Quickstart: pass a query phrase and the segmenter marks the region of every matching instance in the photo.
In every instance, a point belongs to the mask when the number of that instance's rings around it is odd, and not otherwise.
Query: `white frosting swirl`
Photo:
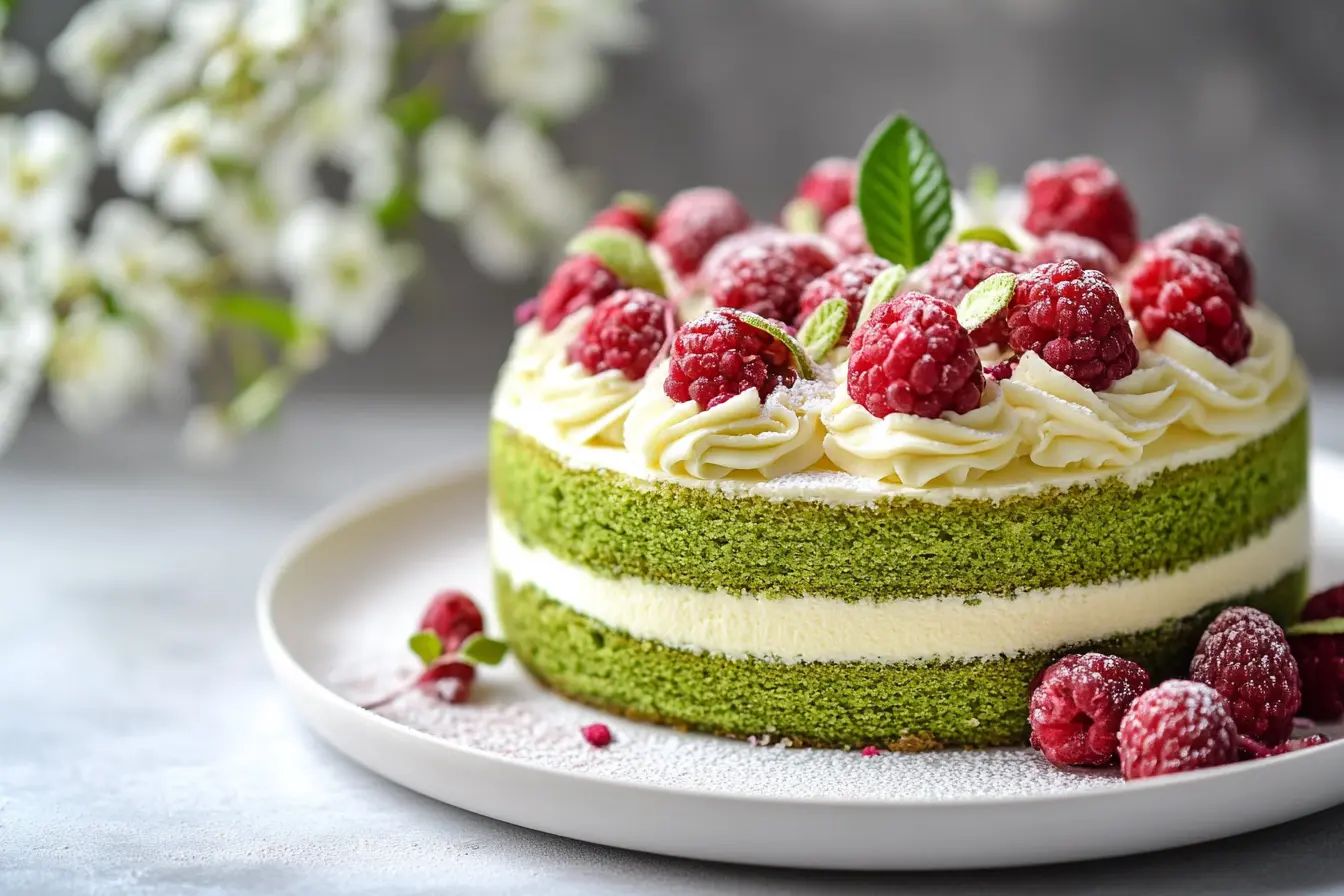
[[[820,402],[816,396],[819,384],[802,381],[792,389],[778,389],[762,403],[756,391],[750,389],[704,412],[694,401],[675,402],[662,391],[667,366],[664,362],[649,374],[628,415],[625,430],[625,446],[654,468],[675,476],[686,476],[702,480],[716,480],[741,472],[755,472],[768,479],[804,470],[821,458],[823,432],[820,425]]]
[[[842,470],[857,475],[919,487],[934,483],[958,485],[977,479],[986,472],[1004,467],[1017,455],[1021,441],[1018,420],[1004,400],[1001,390],[991,382],[985,391],[980,407],[966,414],[948,413],[935,419],[897,413],[879,419],[854,402],[845,388],[840,388],[821,418],[828,432],[824,442],[825,455]],[[846,380],[844,367],[836,373],[841,382]]]

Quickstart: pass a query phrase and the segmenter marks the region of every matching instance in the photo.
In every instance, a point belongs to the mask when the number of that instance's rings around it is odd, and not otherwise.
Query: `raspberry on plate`
[[[569,347],[568,356],[571,361],[581,364],[591,375],[608,370],[617,370],[631,381],[642,379],[668,338],[671,304],[664,299],[646,290],[628,289],[616,292],[596,305],[592,314]]]
[[[851,256],[839,262],[834,268],[810,282],[801,293],[795,326],[801,327],[807,318],[825,301],[838,297],[846,300],[848,307],[848,318],[842,335],[846,338],[851,335],[873,280],[883,271],[891,267],[888,261],[872,254],[861,254]]]
[[[923,269],[923,285],[928,294],[957,307],[969,291],[994,274],[1005,272],[1018,274],[1027,270],[1028,266],[1018,253],[991,242],[975,240],[946,245],[937,251]],[[977,346],[1006,343],[1007,334],[1001,317],[996,317],[972,332],[972,339]]]
[[[1096,653],[1065,656],[1046,670],[1032,694],[1030,705],[1031,744],[1056,765],[1106,765],[1115,760],[1120,722],[1133,700],[1149,687],[1149,674],[1140,665],[1122,658]]]
[[[1013,302],[999,315],[1006,326],[1009,347],[1018,354],[1034,351],[1051,366],[1094,391],[1101,391],[1133,372],[1138,363],[1138,351],[1117,294],[1107,278],[1098,271],[1082,269],[1075,260],[1040,265],[1018,277]]]
[[[450,653],[455,651],[470,637],[483,631],[484,625],[482,614],[470,596],[458,590],[446,590],[434,596],[423,614],[418,631],[431,630],[439,637],[445,652]]]
[[[911,292],[879,305],[851,336],[847,384],[850,397],[879,419],[894,413],[910,414],[933,419],[949,410],[962,415],[978,407],[985,385],[984,373],[970,336],[957,320],[954,306],[925,294]]]
[[[551,332],[570,314],[584,307],[593,305],[624,286],[617,275],[607,268],[596,254],[580,254],[568,258],[557,267],[537,298],[537,315],[544,331]]]
[[[867,238],[865,226],[857,206],[849,205],[833,214],[825,223],[823,230],[825,236],[833,242],[844,255],[851,255],[873,253]]]
[[[853,159],[838,157],[820,159],[810,167],[799,183],[794,198],[808,200],[815,204],[820,214],[820,219],[824,222],[841,209],[851,204],[858,165]]]
[[[1236,726],[1226,700],[1214,689],[1198,682],[1169,680],[1144,693],[1134,700],[1121,722],[1118,749],[1122,774],[1128,780],[1150,777],[1217,766],[1236,761],[1238,755]]]
[[[1239,606],[1226,609],[1212,622],[1201,638],[1190,667],[1190,678],[1213,687],[1227,700],[1239,734],[1269,746],[1274,746],[1289,738],[1301,700],[1299,672],[1284,632],[1268,614],[1252,607]]]
[[[1322,734],[1311,734],[1298,739],[1291,739],[1275,747],[1268,749],[1266,755],[1271,756],[1282,755],[1325,744],[1329,742],[1329,738]]]
[[[1288,639],[1299,668],[1302,696],[1301,714],[1316,721],[1334,721],[1344,715],[1344,635],[1293,635]],[[1338,585],[1312,597],[1301,613],[1302,622],[1344,617],[1344,585]]]
[[[714,245],[727,236],[747,229],[752,223],[749,214],[732,193],[722,188],[701,187],[682,191],[671,198],[658,216],[655,228],[654,242],[664,249],[674,270],[683,277],[696,272],[705,256]]]
[[[1170,328],[1177,331],[1194,343],[1203,347],[1228,364],[1233,364],[1245,358],[1249,351],[1252,335],[1242,313],[1242,307],[1228,279],[1213,261],[1178,249],[1155,249],[1143,252],[1130,275],[1130,309],[1149,340],[1155,341]]]
[[[715,306],[749,311],[774,320],[792,322],[796,316],[802,291],[811,282],[831,269],[836,261],[813,241],[796,240],[780,241],[764,246],[750,246],[725,259],[717,269],[713,280],[707,284],[710,297]]]
[[[1045,263],[1069,259],[1075,261],[1085,270],[1097,270],[1112,279],[1120,270],[1120,263],[1113,252],[1097,240],[1077,234],[1061,231],[1046,234],[1026,255],[1027,265],[1033,267]]]
[[[1206,215],[1200,215],[1165,230],[1153,237],[1151,244],[1154,248],[1182,250],[1209,259],[1223,271],[1239,300],[1246,305],[1254,304],[1254,281],[1253,268],[1245,248],[1240,228]]]
[[[664,393],[675,402],[694,400],[702,410],[708,410],[750,389],[756,389],[762,402],[778,386],[792,386],[797,377],[788,348],[773,336],[744,322],[732,311],[714,310],[681,326],[673,341],[667,377],[664,382]]]
[[[1024,224],[1027,230],[1039,236],[1058,231],[1074,233],[1097,240],[1110,249],[1122,263],[1130,258],[1138,241],[1138,232],[1136,215],[1126,190],[1113,170],[1102,160],[1092,157],[1079,157],[1063,161],[1042,161],[1030,166],[1025,175],[1025,188],[1028,207]]]

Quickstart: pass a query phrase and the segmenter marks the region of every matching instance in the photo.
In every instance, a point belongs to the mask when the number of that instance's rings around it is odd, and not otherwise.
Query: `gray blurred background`
[[[1102,154],[1128,183],[1146,235],[1202,210],[1243,226],[1258,272],[1261,298],[1288,319],[1314,374],[1344,376],[1344,307],[1339,296],[1344,150],[1344,4],[1328,0],[1152,0],[1124,3],[1064,0],[646,0],[654,41],[643,54],[615,60],[609,97],[558,136],[569,157],[600,172],[606,188],[638,188],[664,198],[681,187],[707,183],[729,185],[759,217],[773,217],[807,164],[824,154],[853,154],[873,124],[894,108],[906,108],[928,129],[960,183],[972,164],[990,163],[1011,181],[1035,158],[1086,153]],[[387,333],[368,355],[338,358],[308,386],[309,392],[479,394],[487,390],[508,343],[513,305],[534,292],[537,282],[500,287],[471,270],[449,232],[426,225],[428,268]],[[78,4],[75,0],[35,0],[22,6],[16,36],[42,46]]]

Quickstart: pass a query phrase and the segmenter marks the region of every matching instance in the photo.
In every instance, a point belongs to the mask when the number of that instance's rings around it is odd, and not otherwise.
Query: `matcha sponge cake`
[[[857,163],[828,158],[805,175],[778,226],[755,224],[729,191],[701,188],[677,194],[659,211],[628,197],[580,235],[537,299],[525,307],[492,407],[490,540],[501,620],[516,654],[538,680],[562,695],[634,718],[727,735],[817,746],[913,749],[1026,743],[1029,686],[1060,655],[1090,649],[1133,659],[1158,677],[1183,671],[1208,620],[1234,602],[1291,618],[1303,599],[1308,552],[1306,379],[1285,324],[1257,303],[1239,230],[1202,216],[1142,240],[1125,188],[1101,160],[1086,158],[1033,165],[1020,189],[961,198],[921,129],[899,115],[877,129]]]

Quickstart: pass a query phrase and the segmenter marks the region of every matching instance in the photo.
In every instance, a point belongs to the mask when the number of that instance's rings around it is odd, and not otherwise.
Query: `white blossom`
[[[251,280],[265,280],[274,269],[275,245],[278,229],[277,209],[271,199],[261,191],[241,183],[232,183],[223,189],[202,220],[204,231],[223,251],[234,268]]]
[[[69,226],[82,212],[93,171],[92,151],[87,132],[75,121],[57,112],[39,111],[20,119],[9,117],[0,118],[0,220],[7,220],[14,232],[10,239],[18,239]]]
[[[128,56],[140,33],[134,19],[128,16],[122,0],[94,0],[77,9],[65,27],[49,47],[47,53],[48,61],[63,78],[73,94],[85,102],[93,102],[105,92],[113,79],[128,62]]]
[[[116,158],[152,115],[189,93],[197,84],[203,59],[195,48],[169,42],[138,64],[131,73],[117,83],[98,112],[95,128],[98,147],[104,158],[110,160]]]
[[[122,185],[130,194],[142,197],[157,195],[159,205],[170,216],[180,219],[194,219],[203,214],[218,193],[219,185],[213,169],[211,154],[215,138],[211,110],[202,101],[191,101],[159,113],[147,121],[141,131],[125,148],[120,158],[118,169]]]
[[[0,455],[4,452],[16,432],[41,384],[45,362],[52,339],[53,319],[49,304],[18,281],[0,286]]]
[[[0,41],[0,96],[11,98],[23,97],[32,90],[38,75],[37,61],[31,51],[23,45],[6,41]]]
[[[480,151],[476,138],[467,125],[459,119],[442,119],[432,124],[422,136],[418,147],[420,180],[418,188],[419,200],[426,212],[444,220],[456,220],[469,208],[479,179]]]
[[[151,380],[152,370],[149,353],[141,333],[129,320],[111,315],[97,303],[85,303],[77,306],[61,321],[50,354],[48,365],[52,406],[64,422],[78,432],[91,432],[103,428],[123,416],[145,396]]]
[[[402,286],[417,267],[413,249],[404,245],[388,245],[373,220],[365,212],[316,201],[295,213],[281,229],[277,260],[280,271],[292,286],[295,308],[302,317],[329,329],[337,343],[350,351],[362,350],[372,341],[394,308]]]
[[[213,406],[201,405],[191,409],[184,422],[180,435],[180,444],[183,455],[190,462],[201,467],[218,467],[231,460],[237,452],[239,433],[230,425],[224,412]]]

